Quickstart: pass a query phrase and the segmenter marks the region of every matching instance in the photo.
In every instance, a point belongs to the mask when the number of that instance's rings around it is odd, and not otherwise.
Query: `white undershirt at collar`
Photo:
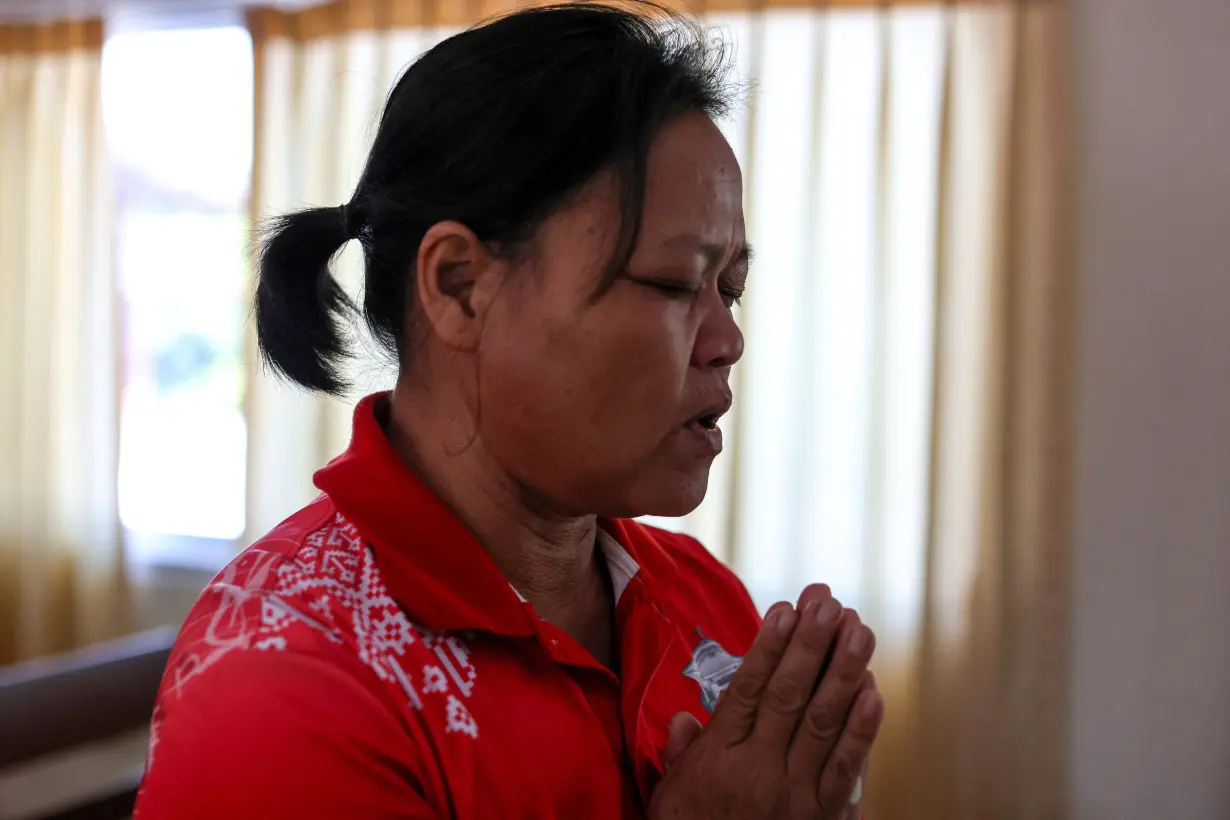
[[[611,578],[615,602],[617,605],[626,588],[632,579],[639,571],[640,567],[627,551],[623,548],[613,536],[599,528],[597,532],[597,544],[603,553],[608,565],[608,570]],[[522,603],[528,602],[526,598],[510,584],[510,587]]]

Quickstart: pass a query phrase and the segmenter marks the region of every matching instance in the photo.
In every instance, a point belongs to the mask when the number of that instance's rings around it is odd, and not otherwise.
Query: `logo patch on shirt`
[[[682,674],[698,683],[701,690],[701,703],[711,715],[715,710],[719,696],[728,688],[733,677],[743,660],[743,656],[733,656],[714,640],[705,637],[698,627],[697,632],[701,639],[693,651],[691,662],[683,669]]]

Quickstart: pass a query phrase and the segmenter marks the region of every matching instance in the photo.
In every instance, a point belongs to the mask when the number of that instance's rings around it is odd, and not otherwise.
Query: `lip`
[[[731,409],[733,402],[733,395],[729,392],[725,392],[695,413],[691,417],[686,423],[690,425],[696,423],[698,419],[708,416],[714,417],[715,423]]]
[[[683,426],[702,453],[707,456],[714,457],[722,452],[723,446],[723,433],[717,423],[732,407],[732,394],[728,391],[720,395],[693,415]],[[709,425],[701,424],[701,418],[710,420]]]
[[[684,428],[690,440],[694,442],[703,455],[715,457],[723,451],[723,433],[719,426],[707,428],[694,419],[686,424]]]

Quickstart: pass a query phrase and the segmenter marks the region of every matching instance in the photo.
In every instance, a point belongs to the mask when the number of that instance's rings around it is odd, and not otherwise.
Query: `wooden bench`
[[[148,725],[156,694],[176,631],[167,627],[61,655],[0,668],[0,773],[120,736]],[[39,820],[115,820],[131,816],[141,772],[137,771],[99,793],[39,816]]]

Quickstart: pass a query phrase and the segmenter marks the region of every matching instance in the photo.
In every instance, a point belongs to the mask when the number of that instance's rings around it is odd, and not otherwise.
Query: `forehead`
[[[642,236],[646,240],[676,235],[682,232],[698,234],[706,242],[729,242],[743,237],[742,180],[737,159],[717,126],[705,114],[691,113],[680,117],[663,129],[651,148],[647,163]]]
[[[745,245],[741,174],[736,157],[717,126],[704,114],[685,114],[666,126],[656,138],[648,155],[639,236],[633,256],[712,248],[722,256]],[[551,270],[561,278],[574,280],[575,290],[588,298],[614,252],[622,221],[620,213],[620,187],[616,175],[604,172],[594,179],[573,201],[544,221],[536,238],[535,264]]]

